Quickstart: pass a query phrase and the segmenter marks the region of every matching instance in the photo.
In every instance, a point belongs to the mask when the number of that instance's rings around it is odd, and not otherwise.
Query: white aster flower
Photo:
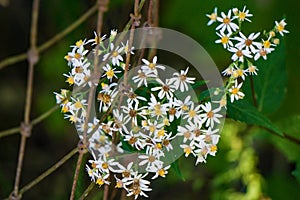
[[[213,13],[209,14],[211,15],[207,14],[205,15],[211,20],[206,24],[209,26],[215,22],[216,22],[217,18],[217,7],[215,7]]]
[[[228,49],[230,52],[234,53],[231,58],[234,61],[244,62],[244,57],[252,58],[251,52],[250,51],[246,49],[242,49],[241,47],[232,47]]]
[[[170,84],[172,84],[174,85],[176,90],[180,88],[180,90],[181,92],[188,91],[189,87],[188,88],[188,84],[193,84],[195,79],[195,77],[187,77],[187,72],[188,74],[189,67],[187,67],[185,71],[183,70],[180,71],[180,73],[176,72],[172,75],[175,77],[170,78]]]
[[[260,34],[260,32],[256,33],[252,33],[247,37],[241,32],[239,32],[240,37],[236,36],[234,39],[238,41],[238,42],[235,46],[241,49],[245,47],[246,49],[247,50],[253,52],[251,53],[255,53],[258,47],[259,48],[260,48],[262,44],[260,42],[256,42],[254,41]]]
[[[221,110],[221,107],[215,108],[217,109],[212,109],[212,106],[210,102],[203,104],[202,106],[201,104],[201,108],[206,112],[202,114],[200,114],[201,119],[201,123],[204,124],[205,122],[205,126],[208,127],[214,127],[214,122],[216,123],[220,123],[219,117],[220,118],[222,118],[222,115],[217,113]]]
[[[135,172],[132,178],[131,176],[125,184],[125,188],[128,192],[127,196],[132,196],[133,194],[136,200],[139,196],[149,197],[145,194],[144,190],[145,191],[150,191],[153,189],[149,188],[150,181],[143,179],[149,174],[147,173],[143,175],[142,174],[138,174],[138,172]],[[131,187],[128,186],[132,185],[131,186]]]
[[[215,33],[221,38],[217,40],[216,39],[215,43],[221,43],[225,49],[231,46],[233,46],[233,44],[230,37],[231,34],[226,34],[222,32],[218,33],[219,32]]]
[[[114,66],[120,66],[120,61],[123,61],[123,57],[121,56],[123,51],[123,47],[120,47],[118,46],[115,48],[113,43],[110,44],[110,50],[113,52],[110,52],[104,55],[103,57],[103,61],[105,61],[109,58]]]
[[[158,68],[164,70],[165,70],[165,66],[158,64],[157,63],[157,56],[154,56],[152,62],[149,61],[145,59],[142,59],[142,62],[145,64],[141,66],[142,71],[147,75],[149,74],[153,74],[157,76],[158,72],[157,70]]]
[[[161,100],[162,99],[166,96],[167,99],[171,99],[173,97],[173,93],[175,90],[175,86],[171,84],[171,83],[170,79],[166,79],[165,83],[159,79],[157,77],[156,81],[162,86],[159,86],[151,88],[151,91],[157,91],[159,90],[158,96]]]
[[[217,17],[217,20],[222,23],[215,29],[217,30],[221,30],[219,31],[224,33],[225,29],[230,35],[233,31],[234,32],[239,29],[238,25],[232,22],[235,18],[236,17],[231,17],[231,10],[229,10],[227,15],[223,12],[221,12],[221,16],[223,17]]]
[[[289,31],[285,30],[285,27],[287,23],[286,24],[285,19],[283,19],[279,22],[275,21],[276,26],[275,27],[276,31],[280,33],[281,36],[284,36],[285,33],[289,33]]]
[[[249,12],[248,8],[246,11],[246,6],[244,6],[242,11],[238,10],[238,12],[234,12],[234,11],[232,12],[236,13],[236,17],[239,21],[243,21],[245,20],[249,22],[251,22],[251,20],[246,17],[250,17],[254,16],[250,13]]]
[[[235,84],[229,89],[231,101],[232,103],[235,100],[237,100],[241,99],[245,96],[244,93],[241,92],[240,89],[242,86],[243,82],[242,81],[239,85],[238,82],[239,81],[235,80]]]

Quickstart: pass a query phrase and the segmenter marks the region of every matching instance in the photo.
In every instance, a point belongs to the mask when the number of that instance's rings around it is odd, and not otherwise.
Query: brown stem
[[[255,92],[254,83],[253,78],[254,77],[250,76],[250,80],[251,90],[253,102],[253,104],[256,108],[257,106],[257,102]]]
[[[78,145],[79,153],[77,162],[75,172],[74,171],[74,176],[72,186],[70,198],[70,200],[73,200],[75,196],[75,192],[76,188],[79,175],[79,172],[81,167],[83,156],[86,152],[82,147],[81,144],[82,146],[82,141],[80,141]]]
[[[104,189],[103,200],[108,200],[109,194],[109,185],[105,184],[104,187]]]
[[[153,0],[149,0],[148,14],[147,21],[150,27],[151,26],[153,25],[152,20],[153,15],[152,17],[153,9]]]

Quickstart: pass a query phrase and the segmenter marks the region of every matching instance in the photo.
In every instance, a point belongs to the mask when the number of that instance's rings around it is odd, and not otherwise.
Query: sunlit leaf
[[[251,125],[255,125],[260,126],[275,132],[276,133],[280,135],[284,135],[283,134],[268,118],[258,111],[258,109],[253,106],[245,100],[238,100],[240,101],[236,101],[233,103],[228,103],[227,108],[228,108],[227,113],[229,117],[235,120],[243,122]]]

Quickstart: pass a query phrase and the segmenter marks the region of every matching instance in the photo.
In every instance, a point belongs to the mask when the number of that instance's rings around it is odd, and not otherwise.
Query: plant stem
[[[81,151],[80,150],[77,162],[75,171],[74,175],[73,184],[72,182],[72,187],[71,191],[70,200],[73,200],[75,196],[75,192],[78,178],[79,174],[79,171],[81,167],[83,157],[84,153],[85,152]]]
[[[250,76],[250,80],[251,90],[253,102],[253,104],[256,108],[257,106],[257,102],[255,93],[254,84],[253,78],[254,77]]]

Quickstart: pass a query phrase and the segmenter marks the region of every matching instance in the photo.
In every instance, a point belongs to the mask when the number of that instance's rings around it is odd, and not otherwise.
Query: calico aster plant
[[[208,156],[215,156],[220,137],[219,132],[219,125],[223,116],[220,111],[226,108],[226,95],[230,97],[231,102],[241,99],[245,96],[241,90],[243,82],[248,75],[257,75],[258,67],[253,64],[257,59],[267,59],[267,55],[273,51],[282,36],[288,32],[285,28],[286,24],[284,19],[279,22],[275,22],[274,28],[269,32],[244,34],[242,30],[243,21],[251,22],[252,15],[245,7],[241,10],[234,8],[229,10],[226,15],[223,11],[219,17],[216,7],[211,15],[207,15],[210,19],[208,26],[217,23],[216,32],[220,38],[214,42],[222,44],[225,49],[232,53],[232,64],[221,73],[225,76],[229,76],[224,91],[224,95],[217,101],[199,102],[197,96],[193,95],[193,85],[197,82],[196,78],[189,75],[190,67],[176,71],[169,72],[169,67],[159,64],[157,55],[150,59],[143,58],[140,66],[131,66],[130,70],[126,72],[126,54],[135,54],[135,48],[129,46],[129,41],[119,44],[116,40],[117,30],[112,30],[109,36],[101,36],[96,33],[94,38],[90,39],[80,40],[71,46],[71,51],[64,57],[68,62],[69,72],[64,75],[69,86],[74,86],[73,91],[62,89],[60,93],[55,93],[56,99],[66,119],[75,124],[81,140],[85,125],[87,123],[87,130],[88,148],[93,157],[86,166],[87,173],[93,182],[100,186],[107,184],[115,183],[115,187],[126,189],[128,197],[133,195],[135,199],[141,196],[147,197],[146,192],[151,191],[150,180],[166,176],[175,157],[179,155],[192,156],[196,157],[196,164],[206,162]],[[74,88],[96,86],[95,102],[96,114],[86,123],[87,116],[88,102],[84,91],[74,92]],[[98,81],[93,81],[94,73],[99,74]],[[220,89],[215,89],[215,95],[220,94]],[[100,67],[93,66],[97,62],[101,63]],[[98,62],[90,58],[98,57]]]

